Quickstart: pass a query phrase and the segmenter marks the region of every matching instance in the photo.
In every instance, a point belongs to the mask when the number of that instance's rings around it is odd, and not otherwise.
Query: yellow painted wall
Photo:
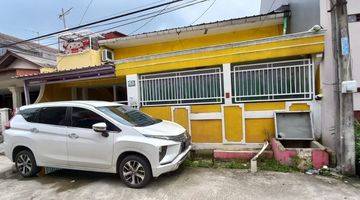
[[[308,104],[304,103],[295,103],[293,104],[289,107],[290,112],[291,111],[308,111],[310,110],[310,106]]]
[[[221,120],[192,120],[191,123],[191,128],[192,142],[199,143],[222,143],[222,124]]]
[[[191,113],[200,113],[217,112],[221,112],[221,105],[215,104],[213,105],[195,105],[191,106]]]
[[[58,70],[62,70],[78,68],[84,67],[101,65],[101,51],[99,50],[94,50],[90,49],[83,52],[75,54],[67,55],[58,55],[57,60],[57,66]]]
[[[88,80],[78,81],[63,83],[62,86],[65,87],[94,87],[111,86],[112,88],[112,85],[121,85],[121,84],[125,85],[125,77],[114,77],[116,78],[92,79]]]
[[[177,108],[173,111],[174,121],[175,122],[179,124],[185,128],[185,129],[189,131],[189,117],[191,116],[188,116],[188,110],[185,108]]]
[[[274,137],[275,133],[275,130],[274,119],[268,118],[270,119],[263,119],[259,118],[261,119],[246,119],[245,122],[246,143],[262,143],[270,138]]]
[[[246,103],[245,106],[245,111],[254,111],[271,110],[284,110],[285,108],[285,102],[260,102],[258,103]]]
[[[121,63],[116,65],[116,75],[121,76],[129,74],[142,73],[147,73],[185,69],[202,66],[208,66],[219,65],[225,63],[231,63],[255,61],[259,60],[280,58],[324,52],[324,35],[316,35],[307,37],[291,39],[279,41],[239,47],[220,50],[203,52],[191,54],[187,54],[162,58],[145,60],[146,61],[138,61]]]
[[[228,142],[240,142],[243,138],[243,117],[242,108],[238,106],[225,106],[224,109],[224,119],[225,133],[225,137]]]
[[[40,73],[48,73],[56,71],[56,68],[54,67],[47,67],[45,66],[40,68]]]
[[[274,36],[282,34],[282,25],[278,25],[276,26],[270,26],[245,30],[231,32],[214,35],[204,35],[200,37],[197,37],[166,42],[150,44],[146,45],[131,47],[127,47],[115,49],[115,59],[120,59],[139,56],[144,55],[156,54],[187,49],[199,48],[200,47],[230,43],[256,39]]]
[[[162,106],[160,107],[141,107],[141,111],[148,114],[149,115],[155,118],[171,121],[172,120],[171,113],[171,107],[169,106]]]
[[[45,88],[43,96],[40,102],[47,102],[58,101],[71,100],[71,89],[69,88],[63,87],[63,85],[61,84],[52,84],[50,85],[46,85]]]

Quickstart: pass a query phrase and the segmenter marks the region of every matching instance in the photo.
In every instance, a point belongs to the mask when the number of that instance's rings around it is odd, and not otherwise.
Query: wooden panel
[[[231,142],[240,142],[243,138],[243,117],[242,108],[238,106],[225,106],[224,109],[224,117],[225,135],[226,141]]]
[[[220,120],[203,120],[199,121],[191,121],[191,126],[192,142],[199,143],[222,143],[222,121]]]

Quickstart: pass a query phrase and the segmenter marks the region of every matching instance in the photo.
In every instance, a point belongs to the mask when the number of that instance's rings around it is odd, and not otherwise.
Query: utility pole
[[[339,101],[339,119],[338,123],[339,141],[337,152],[338,164],[343,174],[351,175],[355,175],[355,147],[353,103],[353,93],[348,91],[349,90],[344,91],[343,88],[347,81],[352,81],[352,73],[350,52],[349,35],[348,25],[347,2],[346,0],[330,0],[331,6],[330,12],[332,13],[332,22],[334,53],[334,57],[337,65]]]
[[[59,18],[62,22],[63,20],[64,29],[67,29],[66,24],[66,18],[65,20],[66,15],[68,15],[72,9],[72,6],[71,8],[64,12],[64,10],[62,7],[61,14],[59,14]]]

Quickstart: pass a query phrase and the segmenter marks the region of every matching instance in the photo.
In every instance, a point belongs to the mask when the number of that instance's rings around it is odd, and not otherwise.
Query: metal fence
[[[155,105],[178,104],[191,104],[214,103],[222,103],[224,98],[223,91],[223,76],[221,67],[214,68],[202,69],[163,73],[142,75],[140,77],[140,83],[141,105]]]
[[[286,100],[304,100],[313,98],[314,88],[314,72],[313,65],[310,59],[301,59],[299,60],[294,60],[274,62],[233,66],[231,74],[233,101],[236,102],[261,101]]]

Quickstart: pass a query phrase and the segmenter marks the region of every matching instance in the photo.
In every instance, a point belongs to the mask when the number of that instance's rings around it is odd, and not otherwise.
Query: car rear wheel
[[[39,172],[39,168],[36,164],[35,158],[31,151],[27,150],[24,150],[17,153],[15,160],[15,164],[17,169],[21,176],[26,177],[31,177],[35,175]]]
[[[141,188],[147,185],[151,179],[152,178],[151,167],[147,160],[140,156],[135,155],[132,155],[125,157],[121,162],[119,166],[119,174],[122,180],[128,187],[135,188]]]

